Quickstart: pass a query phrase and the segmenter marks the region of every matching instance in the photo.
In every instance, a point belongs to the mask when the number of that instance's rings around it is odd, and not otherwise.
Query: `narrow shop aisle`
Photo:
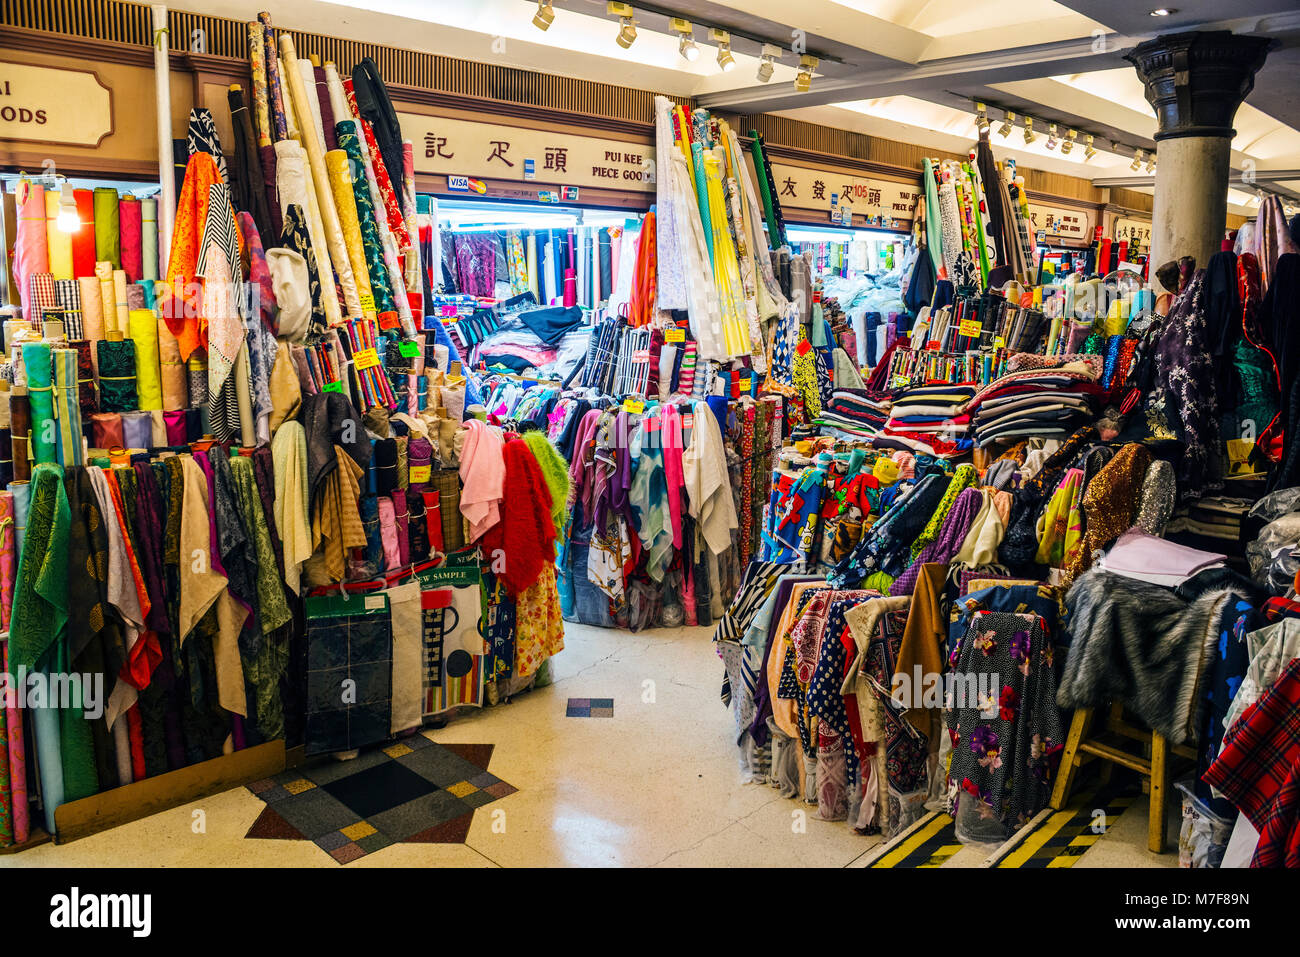
[[[422,733],[442,748],[486,759],[488,775],[508,785],[503,794],[473,811],[467,835],[450,830],[372,850],[363,834],[367,826],[347,830],[368,853],[340,862],[327,839],[248,836],[270,833],[262,814],[269,805],[247,788],[238,788],[63,846],[50,844],[0,859],[0,866],[453,866],[847,866],[864,860],[880,841],[855,835],[844,823],[818,822],[814,809],[781,797],[768,786],[742,783],[731,740],[731,718],[718,699],[722,668],[713,650],[709,627],[631,633],[569,624],[565,651],[554,659],[555,684]],[[1139,799],[1114,831],[1081,856],[1079,866],[1167,866],[1177,862],[1174,853],[1155,858],[1143,851],[1145,802]],[[344,768],[339,763],[298,769],[287,777],[325,781]],[[962,848],[944,866],[980,866],[984,848]],[[572,698],[577,712],[594,709],[594,716],[567,716]],[[376,750],[358,760],[384,760]]]

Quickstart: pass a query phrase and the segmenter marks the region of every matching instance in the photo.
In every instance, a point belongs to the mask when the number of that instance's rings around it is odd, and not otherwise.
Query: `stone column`
[[[1176,33],[1143,42],[1126,56],[1144,83],[1145,95],[1158,116],[1157,159],[1150,268],[1190,254],[1202,268],[1219,249],[1226,225],[1226,196],[1230,171],[1230,152],[1235,112],[1253,87],[1254,75],[1264,62],[1272,41],[1267,38],[1234,35],[1226,31]]]

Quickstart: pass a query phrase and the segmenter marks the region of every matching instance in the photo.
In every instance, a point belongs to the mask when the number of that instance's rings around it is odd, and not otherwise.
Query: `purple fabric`
[[[496,238],[491,234],[463,234],[457,238],[456,248],[457,278],[461,293],[491,298],[495,292]]]
[[[135,461],[133,467],[137,481],[135,527],[145,533],[137,535],[137,554],[140,558],[140,568],[151,606],[145,621],[146,628],[160,635],[171,634],[167,610],[161,536],[148,532],[166,527],[166,511],[163,505],[161,491],[152,468],[147,462]]]
[[[911,595],[923,565],[929,563],[947,564],[959,551],[983,503],[982,493],[976,488],[967,488],[960,493],[943,522],[935,540],[925,547],[891,586],[889,592],[891,596]]]

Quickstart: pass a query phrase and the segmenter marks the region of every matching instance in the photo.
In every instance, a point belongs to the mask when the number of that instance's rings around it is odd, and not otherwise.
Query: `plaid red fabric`
[[[1252,866],[1281,866],[1284,860],[1293,859],[1300,866],[1300,768],[1300,658],[1289,663],[1275,683],[1248,709],[1226,735],[1220,754],[1203,776],[1204,781],[1221,792],[1237,806],[1261,835]]]
[[[1275,623],[1289,617],[1300,617],[1300,602],[1283,597],[1270,597],[1262,607],[1262,613],[1269,622]]]

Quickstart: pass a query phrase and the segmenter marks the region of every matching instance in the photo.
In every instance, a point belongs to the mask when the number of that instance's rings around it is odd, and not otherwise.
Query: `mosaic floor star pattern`
[[[251,839],[310,840],[342,865],[396,843],[464,843],[475,810],[516,792],[516,788],[487,771],[493,744],[438,744],[418,734],[349,760],[292,769],[249,785],[249,789],[267,805],[245,836]]]

